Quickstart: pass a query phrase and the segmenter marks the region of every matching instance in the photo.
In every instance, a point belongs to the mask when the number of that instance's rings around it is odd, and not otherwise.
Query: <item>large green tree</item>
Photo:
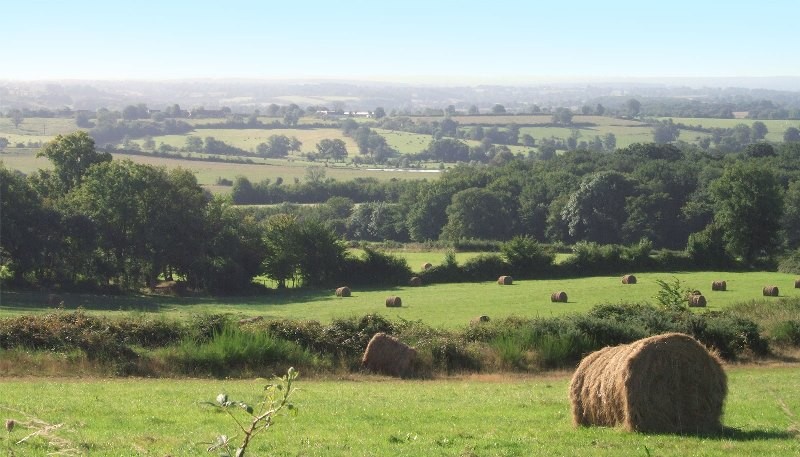
[[[204,227],[197,227],[204,240],[201,250],[194,253],[195,256],[186,275],[189,284],[194,288],[217,292],[239,292],[251,287],[253,278],[261,271],[266,252],[261,225],[251,215],[243,214],[240,209],[234,208],[231,201],[223,197],[214,197],[206,207]]]
[[[796,180],[790,184],[785,195],[785,211],[782,221],[786,246],[791,249],[796,249],[800,248],[800,180]]]
[[[95,148],[95,142],[86,131],[77,131],[67,135],[59,135],[53,140],[47,143],[41,151],[37,153],[37,157],[46,157],[53,163],[55,175],[63,191],[68,191],[79,184],[89,168],[96,164],[108,162],[112,160],[111,154],[104,152],[98,152]]]
[[[724,238],[730,252],[742,258],[744,262],[750,264],[759,258],[772,255],[780,244],[779,232],[781,219],[783,214],[783,193],[773,170],[756,161],[736,162],[726,168],[721,177],[711,184],[710,190],[715,209],[714,221],[724,232]]]
[[[501,195],[490,190],[481,188],[468,188],[453,195],[451,204],[446,208],[447,222],[442,231],[442,237],[453,241],[463,238],[470,238],[503,240],[509,237],[511,227],[509,219],[509,212],[503,200]]]
[[[570,237],[576,240],[585,240],[608,244],[622,241],[621,234],[628,215],[625,209],[626,199],[632,195],[633,185],[625,176],[620,173],[612,171],[603,171],[589,175],[583,179],[578,189],[572,194],[561,212],[561,217],[567,225]]]

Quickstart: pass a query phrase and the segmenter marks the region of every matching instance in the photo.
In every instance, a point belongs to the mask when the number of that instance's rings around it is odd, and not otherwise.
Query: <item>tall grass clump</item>
[[[791,346],[800,347],[800,298],[793,297],[791,298],[782,298],[772,303],[768,306],[754,302],[742,303],[731,307],[728,311],[731,315],[752,320],[757,324],[763,336],[771,342],[781,346]]]
[[[309,351],[292,342],[277,338],[265,332],[248,332],[231,324],[214,333],[209,341],[199,342],[192,337],[187,338],[176,348],[168,350],[167,361],[182,373],[190,375],[222,377],[242,374],[268,376],[275,372],[277,367],[283,370],[287,366],[314,366],[316,357]]]

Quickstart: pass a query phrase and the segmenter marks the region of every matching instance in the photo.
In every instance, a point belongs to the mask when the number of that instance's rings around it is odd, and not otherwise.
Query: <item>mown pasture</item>
[[[299,413],[279,416],[272,427],[253,441],[248,455],[301,456],[533,456],[747,456],[786,456],[799,454],[800,369],[797,365],[727,366],[729,392],[725,405],[722,435],[708,437],[633,433],[605,427],[573,428],[567,390],[570,373],[564,372],[530,377],[491,375],[421,381],[358,376],[342,379],[310,379],[301,373],[293,399]],[[3,397],[0,403],[0,418],[24,421],[34,417],[51,424],[64,424],[52,433],[78,452],[72,455],[115,456],[127,455],[182,456],[206,455],[206,447],[219,434],[227,434],[235,444],[242,439],[229,415],[202,405],[224,391],[230,398],[255,403],[266,381],[262,379],[235,380],[73,379],[0,378]],[[9,445],[16,455],[43,456],[59,449],[47,447],[44,438],[36,437],[21,445]],[[20,426],[2,436],[2,447],[31,433]]]
[[[421,321],[430,326],[446,328],[458,328],[466,326],[472,318],[483,314],[497,320],[508,316],[547,317],[586,312],[597,304],[657,304],[655,296],[659,288],[657,280],[672,281],[677,278],[685,288],[699,289],[707,299],[707,310],[721,310],[735,304],[755,301],[766,303],[777,298],[761,296],[764,285],[779,285],[780,297],[799,297],[800,289],[793,289],[795,276],[789,274],[766,272],[733,273],[729,272],[678,272],[674,273],[636,273],[638,284],[623,285],[619,276],[606,276],[552,280],[516,280],[511,286],[500,286],[494,281],[474,283],[424,285],[420,287],[401,286],[389,288],[353,289],[351,298],[335,297],[334,290],[273,290],[264,295],[233,297],[106,296],[60,293],[55,299],[45,292],[0,292],[0,316],[44,312],[56,306],[62,300],[66,309],[82,308],[110,316],[122,312],[157,312],[166,318],[184,319],[199,313],[229,313],[238,317],[262,316],[267,319],[295,319],[328,322],[336,318],[358,317],[376,312],[393,320]],[[387,308],[384,301],[389,295],[401,296],[403,307]],[[728,290],[724,292],[711,292],[711,282],[719,279],[727,281]],[[568,303],[550,303],[550,295],[557,291],[566,291]]]

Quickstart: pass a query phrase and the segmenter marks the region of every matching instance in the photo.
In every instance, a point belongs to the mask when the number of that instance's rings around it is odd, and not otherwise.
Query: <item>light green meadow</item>
[[[516,280],[512,285],[502,286],[493,281],[453,284],[434,284],[417,287],[404,286],[389,288],[353,288],[351,298],[334,297],[334,289],[272,291],[264,295],[240,297],[204,297],[186,298],[151,296],[102,296],[78,294],[59,294],[66,309],[82,309],[110,316],[127,316],[131,312],[157,313],[165,318],[184,319],[199,313],[228,313],[236,317],[262,316],[267,319],[295,319],[328,322],[336,318],[360,317],[374,312],[392,319],[419,320],[434,327],[455,328],[466,326],[474,316],[486,315],[495,320],[510,316],[530,317],[547,317],[586,312],[598,304],[644,303],[657,304],[655,296],[660,287],[656,280],[671,281],[677,277],[686,288],[699,289],[707,299],[707,310],[720,310],[739,303],[757,302],[766,306],[777,298],[761,296],[764,285],[778,285],[781,297],[799,297],[800,289],[794,289],[794,275],[766,272],[737,273],[721,272],[681,272],[676,273],[635,273],[638,281],[636,285],[623,285],[619,276],[606,276],[553,280]],[[49,294],[45,292],[4,292],[0,293],[0,316],[7,316],[51,311]],[[711,292],[710,287],[713,280],[726,280],[728,287],[727,292]],[[402,308],[386,308],[385,301],[388,296],[401,296]],[[550,303],[550,295],[563,290],[568,297],[568,303]]]
[[[479,376],[422,381],[358,376],[340,380],[314,380],[301,373],[293,399],[298,414],[279,416],[271,429],[254,439],[247,456],[521,456],[635,456],[684,457],[689,456],[754,457],[799,455],[800,366],[728,367],[729,390],[723,419],[724,431],[720,436],[708,437],[630,433],[617,428],[593,427],[573,428],[567,390],[570,372],[531,377]],[[206,446],[219,434],[227,434],[237,444],[242,437],[228,415],[201,404],[224,392],[232,399],[255,403],[266,380],[202,380],[1,378],[0,418],[25,422],[35,418],[62,427],[53,433],[79,456],[206,456]],[[10,433],[0,432],[0,449],[11,449],[18,456],[44,456],[59,449],[36,437],[21,445],[8,445],[31,432],[20,425]]]

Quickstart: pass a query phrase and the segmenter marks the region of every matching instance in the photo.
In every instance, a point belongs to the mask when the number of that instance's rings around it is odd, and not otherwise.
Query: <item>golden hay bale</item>
[[[491,321],[490,320],[489,316],[483,315],[481,315],[470,320],[470,325],[478,325],[487,322]]]
[[[567,294],[563,291],[558,291],[560,292],[555,292],[551,294],[551,302],[561,302],[565,303],[568,301],[567,296]]]
[[[402,302],[400,297],[396,296],[388,296],[385,303],[386,307],[400,307],[402,306]]]
[[[369,370],[394,376],[406,376],[413,361],[416,357],[416,349],[405,344],[393,337],[382,333],[376,333],[369,342],[362,358],[362,366]]]
[[[337,297],[350,297],[351,295],[351,289],[348,287],[344,286],[336,289],[335,293]]]
[[[510,276],[500,276],[498,279],[498,284],[503,285],[509,285],[513,284],[513,278]]]
[[[412,277],[411,277],[409,281],[409,285],[413,287],[418,287],[422,285],[422,280],[420,277],[416,276]]]
[[[722,280],[718,280],[720,281],[713,281],[712,284],[712,291],[725,291],[727,290],[727,286],[726,281]]]
[[[622,276],[622,283],[625,284],[635,284],[637,283],[637,279],[634,275],[630,274]]]
[[[570,397],[574,425],[622,426],[629,431],[665,433],[713,433],[722,431],[721,419],[727,388],[726,376],[718,357],[688,335],[677,333],[668,333],[639,340],[630,344],[604,348],[588,355],[580,363],[570,383]]]
[[[431,263],[427,262],[423,264],[422,267],[423,270],[427,270],[431,268],[432,268],[433,265]]]
[[[777,286],[765,286],[763,289],[763,295],[766,296],[778,297],[779,295],[779,290]]]
[[[701,294],[691,294],[688,298],[688,303],[690,307],[706,307],[707,303],[706,298]]]

